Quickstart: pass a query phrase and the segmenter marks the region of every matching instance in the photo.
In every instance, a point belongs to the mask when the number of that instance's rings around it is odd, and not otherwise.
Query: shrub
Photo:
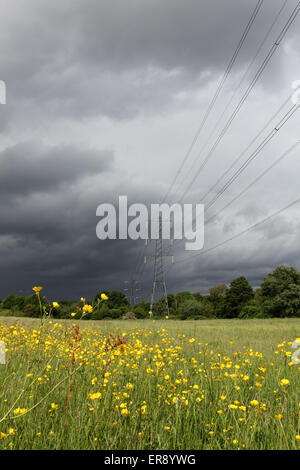
[[[248,304],[249,305],[244,306],[241,311],[238,317],[238,318],[242,319],[261,318],[266,318],[266,316],[263,310],[260,306]]]
[[[182,320],[193,317],[197,317],[201,315],[202,311],[202,307],[200,302],[194,299],[189,299],[191,300],[187,300],[180,305],[179,310],[179,315]]]
[[[23,311],[25,317],[37,317],[41,316],[40,309],[38,308],[40,307],[35,304],[29,303],[27,303],[24,308]]]
[[[128,312],[124,315],[122,316],[123,320],[136,320],[136,316],[135,316],[134,312]]]
[[[149,317],[149,307],[147,311],[141,306],[137,306],[135,307],[134,308],[134,313],[137,319],[143,319]]]
[[[12,315],[12,314],[11,310],[7,309],[0,309],[0,316],[3,317],[8,317]]]
[[[121,318],[124,313],[126,313],[121,309],[123,308],[114,308],[109,311],[109,315],[112,319],[116,319]],[[108,318],[108,316],[105,317]]]
[[[17,308],[19,310],[23,310],[21,309],[25,306],[24,305],[25,298],[20,296],[14,295],[9,295],[3,300],[2,304],[2,308],[7,309]]]

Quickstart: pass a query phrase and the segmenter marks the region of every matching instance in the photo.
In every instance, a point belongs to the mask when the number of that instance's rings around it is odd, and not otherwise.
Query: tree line
[[[232,280],[229,286],[222,284],[210,288],[208,295],[186,291],[168,295],[168,301],[170,314],[169,318],[183,319],[236,318],[245,319],[256,318],[291,317],[300,317],[300,272],[293,267],[279,266],[271,273],[266,276],[260,287],[254,290],[245,277],[241,276]],[[149,302],[142,301],[133,306],[130,305],[124,293],[114,290],[110,292],[105,290],[103,292],[108,296],[108,300],[101,303],[96,301],[100,299],[101,293],[97,294],[94,299],[86,302],[97,305],[93,312],[86,315],[84,318],[93,320],[127,318],[138,319],[149,318],[149,312],[150,306]],[[0,316],[15,316],[40,317],[40,307],[36,294],[28,296],[8,295],[0,304]],[[51,316],[55,318],[70,318],[70,312],[80,309],[80,302],[61,300],[58,308],[51,308]],[[164,298],[154,303],[152,310],[154,318],[165,317],[166,313]],[[49,310],[49,303],[44,296],[40,296],[42,306]]]

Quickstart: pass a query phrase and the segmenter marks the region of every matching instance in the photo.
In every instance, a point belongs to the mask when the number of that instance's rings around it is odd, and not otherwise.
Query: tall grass
[[[46,320],[42,326],[38,320],[7,318],[0,320],[0,339],[7,344],[7,364],[0,366],[0,449],[235,449],[297,449],[300,445],[300,367],[291,361],[292,343],[300,334],[300,320],[269,320],[155,321],[64,321]]]

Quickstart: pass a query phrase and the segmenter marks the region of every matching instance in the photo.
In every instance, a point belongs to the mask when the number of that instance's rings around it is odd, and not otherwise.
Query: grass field
[[[0,365],[0,449],[271,449],[300,449],[300,365],[292,363],[292,344],[300,335],[300,319],[181,321],[165,320],[80,322],[47,320],[42,327],[39,320],[28,319],[2,318],[0,322],[0,339],[6,343],[7,365]]]

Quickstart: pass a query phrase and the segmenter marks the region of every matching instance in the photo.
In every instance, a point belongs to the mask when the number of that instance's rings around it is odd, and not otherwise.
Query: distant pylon
[[[128,302],[129,300],[130,305],[134,306],[135,305],[138,298],[140,298],[140,296],[136,296],[136,292],[142,290],[138,288],[137,289],[136,284],[140,282],[135,279],[132,278],[128,281],[124,281],[127,285],[128,283],[128,288],[124,288],[124,291],[127,292]]]
[[[154,273],[152,289],[151,301],[150,308],[150,312],[152,312],[153,305],[155,300],[155,295],[158,288],[163,294],[165,302],[166,311],[166,315],[169,315],[169,308],[168,301],[166,284],[164,267],[163,258],[165,254],[163,250],[162,227],[162,216],[160,213],[159,220],[159,237],[156,241],[155,253],[154,258]]]

